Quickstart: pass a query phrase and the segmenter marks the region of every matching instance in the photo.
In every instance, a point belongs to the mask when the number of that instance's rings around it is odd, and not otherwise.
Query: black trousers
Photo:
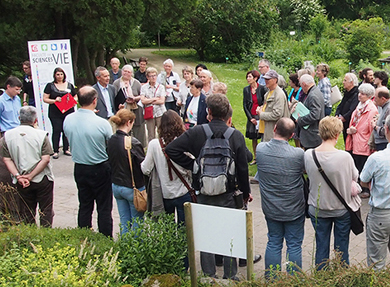
[[[63,124],[65,117],[50,117],[50,119],[52,126],[52,137],[53,149],[55,153],[59,153],[59,143],[61,134],[62,132],[63,151],[65,151],[69,150],[69,143],[67,138],[65,135],[63,128]]]
[[[111,170],[108,161],[95,165],[91,165],[75,164],[74,171],[74,175],[78,190],[79,203],[78,222],[78,226],[81,228],[85,227],[92,228],[92,215],[95,201],[96,201],[98,216],[98,224],[99,232],[107,236],[112,236],[113,230],[112,210],[113,198],[111,180]]]
[[[53,209],[53,191],[54,183],[45,176],[42,181],[38,183],[30,182],[30,187],[24,188],[19,184],[17,185],[17,189],[20,196],[20,215],[23,222],[30,224],[34,224],[35,222],[36,208],[39,203],[39,208],[40,226],[45,227],[51,227],[53,219],[54,214]]]
[[[354,161],[355,165],[359,172],[359,174],[361,173],[366,162],[368,158],[368,156],[362,155],[357,155],[352,153],[352,157]],[[362,187],[362,192],[366,192],[368,193],[370,192],[368,188],[364,187]],[[360,182],[360,176],[359,178],[359,184]]]

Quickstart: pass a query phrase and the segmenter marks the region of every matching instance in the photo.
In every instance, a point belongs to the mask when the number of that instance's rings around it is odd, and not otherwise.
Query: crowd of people
[[[349,238],[351,226],[350,213],[324,179],[325,174],[353,211],[360,209],[361,198],[369,198],[370,211],[367,218],[367,263],[380,270],[385,266],[386,250],[390,235],[390,221],[386,216],[390,211],[390,160],[385,156],[389,151],[390,127],[388,78],[385,72],[365,69],[360,72],[361,84],[354,73],[346,73],[343,81],[344,96],[332,117],[331,83],[328,77],[330,69],[327,64],[321,63],[315,68],[310,65],[288,76],[291,91],[287,93],[285,79],[271,68],[269,60],[261,59],[257,69],[246,72],[247,85],[243,90],[243,107],[247,120],[245,136],[252,141],[252,152],[246,147],[244,135],[232,126],[232,108],[226,95],[227,84],[213,81],[212,74],[203,63],[194,69],[186,65],[182,70],[183,79],[173,70],[174,64],[171,59],[164,60],[162,73],[151,67],[147,67],[148,59],[142,56],[139,60],[140,69],[135,73],[132,65],[124,65],[121,69],[119,59],[111,58],[111,71],[100,65],[95,72],[96,84],[75,89],[66,79],[64,69],[56,68],[53,73],[53,81],[44,88],[43,101],[49,105],[49,118],[52,124],[51,145],[47,133],[36,128],[37,113],[32,100],[31,73],[28,61],[23,63],[23,69],[26,73],[23,84],[18,78],[12,76],[7,79],[5,92],[0,98],[0,154],[22,199],[21,208],[22,220],[34,224],[36,208],[39,203],[41,226],[51,226],[53,215],[53,176],[49,158],[58,159],[61,136],[64,155],[72,156],[79,201],[78,227],[92,228],[92,213],[96,202],[99,232],[109,237],[113,236],[112,204],[115,197],[120,217],[121,236],[125,236],[131,228],[137,228],[133,218],[142,218],[144,213],[136,209],[134,203],[134,189],[141,191],[146,189],[150,199],[148,209],[156,215],[162,212],[177,213],[177,224],[185,224],[183,203],[195,201],[202,204],[232,208],[245,208],[252,199],[247,166],[257,164],[255,180],[260,186],[262,208],[268,228],[268,241],[265,254],[266,276],[271,276],[270,269],[274,266],[281,266],[281,254],[284,238],[287,244],[288,272],[298,272],[302,266],[302,245],[304,234],[305,215],[311,219],[316,239],[315,263],[319,271],[328,265],[332,227],[334,231],[334,249],[339,251],[345,266],[349,264]],[[216,277],[216,266],[224,266],[224,278],[237,279],[237,259],[227,256],[221,257],[201,251],[201,266],[205,275]],[[211,155],[219,158],[213,169],[224,168],[224,164],[230,163],[221,182],[219,175],[211,180],[207,178],[207,155],[206,146],[215,144],[219,138],[218,147],[227,145],[232,154]],[[81,106],[76,110],[71,106],[63,110],[58,105],[67,95]],[[344,137],[345,151],[335,148],[340,135]],[[237,204],[236,193],[238,189],[242,194],[242,204]],[[305,200],[306,176],[308,180],[308,196]],[[258,262],[262,256],[254,255],[254,263]],[[292,137],[295,142],[295,148],[288,143]],[[23,108],[19,95],[23,89]],[[247,264],[240,261],[240,267]]]

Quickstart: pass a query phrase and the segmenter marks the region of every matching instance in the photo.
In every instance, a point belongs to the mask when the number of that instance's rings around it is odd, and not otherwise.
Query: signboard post
[[[247,280],[251,281],[253,272],[253,230],[252,211],[248,211],[207,205],[197,204],[187,202],[184,204],[187,235],[189,264],[190,268],[191,286],[197,287],[197,275],[195,259],[195,251],[200,251],[247,259]]]

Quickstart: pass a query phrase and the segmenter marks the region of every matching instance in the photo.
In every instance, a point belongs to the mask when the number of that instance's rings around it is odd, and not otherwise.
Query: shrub
[[[144,217],[144,220],[136,219],[139,228],[133,229],[129,228],[129,232],[119,240],[120,253],[119,257],[121,264],[122,273],[128,277],[128,281],[132,284],[137,285],[149,275],[170,273],[179,275],[183,274],[184,268],[184,259],[187,253],[187,247],[185,227],[177,225],[174,220],[174,215],[164,214],[154,219],[148,215]]]
[[[317,16],[312,17],[309,23],[310,28],[312,32],[315,36],[316,40],[317,43],[323,35],[325,31],[329,25],[326,15],[321,14],[315,15]]]
[[[102,255],[97,253],[94,245],[87,244],[87,238],[79,248],[71,246],[62,246],[62,244],[57,242],[51,248],[44,248],[40,245],[30,244],[29,248],[19,248],[15,243],[13,248],[0,257],[0,286],[4,284],[18,286],[121,286],[123,282],[119,269],[119,263],[117,262],[118,252],[114,253],[112,247]]]
[[[359,20],[355,20],[349,25],[344,27],[345,31],[342,32],[345,33],[345,42],[347,53],[348,58],[354,66],[358,64],[361,59],[364,60],[369,61],[372,63],[376,62],[380,55],[382,51],[382,41],[383,43],[385,29],[384,24],[381,18],[372,18],[367,21]]]

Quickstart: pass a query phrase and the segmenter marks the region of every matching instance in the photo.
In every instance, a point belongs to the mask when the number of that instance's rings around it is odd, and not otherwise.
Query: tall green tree
[[[158,34],[162,35],[163,40],[165,40],[165,36],[176,30],[178,24],[181,20],[189,15],[194,11],[197,1],[195,0],[142,0],[145,8],[145,12],[141,22],[141,31],[146,32],[149,37],[155,38]]]
[[[356,20],[349,24],[344,26],[346,30],[344,37],[348,58],[354,66],[358,64],[360,60],[367,61],[375,63],[380,56],[382,49],[382,45],[384,37],[385,31],[385,25],[380,17],[372,18],[368,20]]]
[[[0,56],[1,62],[10,67],[27,58],[27,41],[36,40],[71,38],[73,63],[76,74],[80,67],[85,71],[88,82],[95,82],[93,72],[97,65],[103,65],[115,52],[131,47],[132,31],[141,21],[144,11],[142,2],[135,0],[82,0],[75,2],[71,0],[53,0],[49,1],[41,0],[2,0],[0,4],[0,8],[4,16],[0,17]]]
[[[170,34],[170,39],[172,43],[181,43],[195,49],[202,60],[225,61],[226,58],[233,61],[238,61],[244,58],[248,53],[252,52],[253,47],[266,44],[272,28],[276,23],[278,15],[275,6],[271,5],[269,1],[253,0],[200,0],[195,10],[186,18],[180,24],[180,28]]]

